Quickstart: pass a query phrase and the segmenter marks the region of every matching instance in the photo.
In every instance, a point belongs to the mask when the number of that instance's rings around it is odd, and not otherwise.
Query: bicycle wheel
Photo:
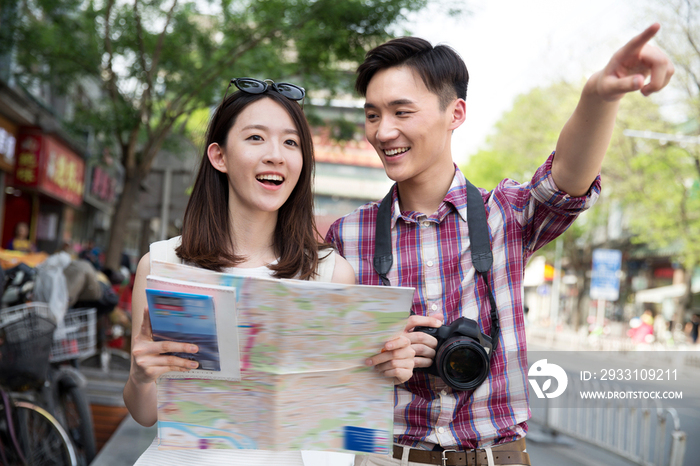
[[[91,413],[89,404],[84,392],[79,386],[66,386],[58,383],[58,402],[56,408],[57,416],[65,427],[76,449],[77,454],[81,464],[87,465],[93,460],[96,455],[96,444]]]
[[[77,459],[68,435],[57,420],[45,410],[28,402],[16,401],[12,411],[14,424],[18,442],[28,466],[77,466]],[[19,456],[12,446],[12,442],[6,442],[4,452],[10,464],[22,464]],[[4,417],[4,408],[0,405],[0,413]]]

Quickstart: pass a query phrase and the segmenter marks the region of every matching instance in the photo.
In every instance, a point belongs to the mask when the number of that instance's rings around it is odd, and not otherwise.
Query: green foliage
[[[348,141],[353,140],[355,136],[359,129],[357,124],[344,118],[339,118],[330,122],[331,130],[331,136],[334,141],[340,142],[344,142]]]
[[[634,92],[622,99],[615,128],[602,170],[603,194],[595,208],[588,212],[567,231],[565,241],[572,247],[593,241],[596,237],[596,231],[606,227],[608,216],[614,208],[621,206],[625,214],[627,229],[632,241],[659,247],[680,243],[684,245],[683,252],[676,260],[688,267],[700,263],[700,220],[700,147],[692,144],[682,148],[676,143],[661,144],[658,140],[630,137],[623,133],[627,129],[673,134],[677,133],[674,125],[663,119],[655,101]],[[521,181],[527,180],[548,154],[555,148],[559,132],[576,105],[580,87],[564,83],[557,83],[547,88],[537,88],[516,98],[511,110],[504,114],[487,143],[487,148],[472,156],[462,170],[473,183],[492,190],[500,180],[507,177]],[[626,247],[623,243],[615,247]]]
[[[308,106],[304,113],[309,124],[312,128],[324,126],[326,123],[324,119],[315,111]]]
[[[347,0],[340,2],[329,0],[235,0],[213,1],[137,0],[133,2],[106,0],[24,0],[18,20],[5,29],[0,40],[13,42],[18,64],[16,79],[28,89],[48,83],[54,92],[77,95],[75,126],[94,129],[104,142],[121,148],[125,167],[148,168],[164,139],[182,115],[218,104],[231,77],[248,76],[296,81],[311,91],[321,88],[335,90],[348,85],[347,75],[342,70],[355,67],[368,48],[387,39],[392,26],[408,12],[422,8],[427,0]],[[95,98],[96,85],[109,99]]]
[[[476,185],[492,190],[502,178],[508,178],[520,181],[528,180],[549,154],[554,151],[559,133],[576,106],[582,85],[574,86],[565,82],[560,82],[545,88],[536,88],[516,98],[511,109],[505,113],[495,125],[494,134],[487,139],[487,148],[472,156],[462,168],[465,175]]]
[[[219,103],[232,77],[250,76],[299,83],[309,91],[351,89],[349,70],[353,70],[369,48],[388,39],[394,24],[408,13],[423,8],[428,0],[131,0],[23,0],[17,8],[0,6],[0,64],[8,61],[6,50],[14,49],[16,60],[15,78],[20,85],[33,90],[50,88],[52,94],[70,96],[75,105],[74,118],[68,127],[78,133],[94,132],[101,146],[112,147],[125,168],[124,190],[111,223],[118,230],[128,220],[139,184],[147,176],[155,157],[173,132],[186,134],[193,129],[188,123],[188,116],[199,109],[207,109]],[[121,235],[115,229],[110,240],[107,263],[112,266],[117,263],[121,246]]]
[[[683,244],[683,252],[676,260],[687,267],[700,262],[700,245],[697,240],[700,236],[700,201],[694,188],[700,181],[700,173],[698,147],[691,145],[683,147],[677,143],[661,142],[655,139],[631,138],[623,135],[621,131],[616,131],[610,151],[615,157],[609,157],[604,167],[604,173],[609,176],[614,191],[613,196],[621,200],[627,208],[631,231],[635,234],[634,241],[663,247],[674,244]],[[656,106],[647,99],[633,94],[623,101],[617,126],[668,134],[676,134],[674,126],[660,118]]]
[[[502,154],[494,150],[481,149],[475,154],[471,156],[467,164],[460,168],[468,179],[475,185],[490,190],[494,189],[503,178],[507,176],[509,169],[507,165],[507,158],[502,156]]]

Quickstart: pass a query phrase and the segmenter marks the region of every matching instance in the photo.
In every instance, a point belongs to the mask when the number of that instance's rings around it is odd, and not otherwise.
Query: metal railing
[[[674,408],[662,408],[656,399],[653,406],[645,400],[633,400],[619,399],[605,400],[604,407],[583,406],[584,402],[579,395],[579,391],[610,390],[610,386],[603,387],[599,382],[588,383],[584,389],[577,377],[569,377],[570,386],[561,396],[551,399],[539,400],[545,405],[532,408],[532,422],[540,424],[546,432],[553,435],[562,434],[605,450],[641,466],[682,466],[686,448],[686,434],[681,430],[679,416]],[[626,387],[616,386],[612,390],[624,391]]]

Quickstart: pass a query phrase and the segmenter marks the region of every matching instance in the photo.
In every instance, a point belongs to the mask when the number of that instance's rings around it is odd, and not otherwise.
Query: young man
[[[487,275],[498,313],[500,336],[491,358],[489,375],[475,390],[455,391],[440,378],[417,371],[409,381],[396,387],[393,459],[358,455],[356,465],[417,464],[531,464],[523,449],[528,417],[526,348],[521,294],[523,273],[527,260],[538,249],[564,232],[580,213],[595,203],[600,191],[599,171],[612,134],[619,102],[625,93],[639,90],[646,96],[666,86],[674,71],[665,53],[647,43],[661,27],[656,23],[619,50],[604,69],[593,75],[585,85],[578,106],[562,131],[555,150],[527,184],[504,179],[492,192],[478,190],[485,205],[493,262]],[[451,133],[465,121],[468,72],[461,58],[447,46],[433,47],[421,38],[394,39],[370,51],[358,71],[356,90],[365,97],[366,135],[380,157],[388,176],[396,182],[391,199],[391,247],[394,263],[386,276],[392,285],[417,288],[406,332],[416,352],[415,368],[426,368],[432,364],[438,340],[426,333],[411,331],[417,326],[438,327],[464,317],[475,320],[484,334],[492,335],[491,307],[484,279],[477,279],[472,262],[465,177],[451,160]],[[379,202],[373,202],[336,221],[326,237],[354,267],[360,284],[377,285],[383,284],[373,266],[375,231]],[[392,365],[380,354],[368,364]]]

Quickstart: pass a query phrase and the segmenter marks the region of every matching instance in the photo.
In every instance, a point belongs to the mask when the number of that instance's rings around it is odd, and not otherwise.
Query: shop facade
[[[108,150],[104,150],[101,156],[89,159],[85,171],[85,183],[82,209],[74,227],[74,232],[78,237],[91,240],[95,247],[103,251],[108,244],[112,217],[114,209],[123,185],[124,169],[115,159],[111,157]]]
[[[0,115],[0,231],[3,231],[3,222],[5,210],[5,196],[8,179],[13,175],[15,162],[15,152],[18,127],[9,120]],[[5,242],[1,242],[0,247],[4,247]]]
[[[16,224],[23,221],[30,226],[30,238],[39,250],[52,253],[60,249],[65,242],[72,243],[77,240],[74,227],[80,216],[83,203],[85,172],[85,162],[71,147],[55,135],[46,134],[39,128],[20,127],[16,141],[15,160],[14,169],[11,176],[6,177],[7,185],[5,189],[5,212],[2,233],[2,244],[6,244],[12,238]]]

